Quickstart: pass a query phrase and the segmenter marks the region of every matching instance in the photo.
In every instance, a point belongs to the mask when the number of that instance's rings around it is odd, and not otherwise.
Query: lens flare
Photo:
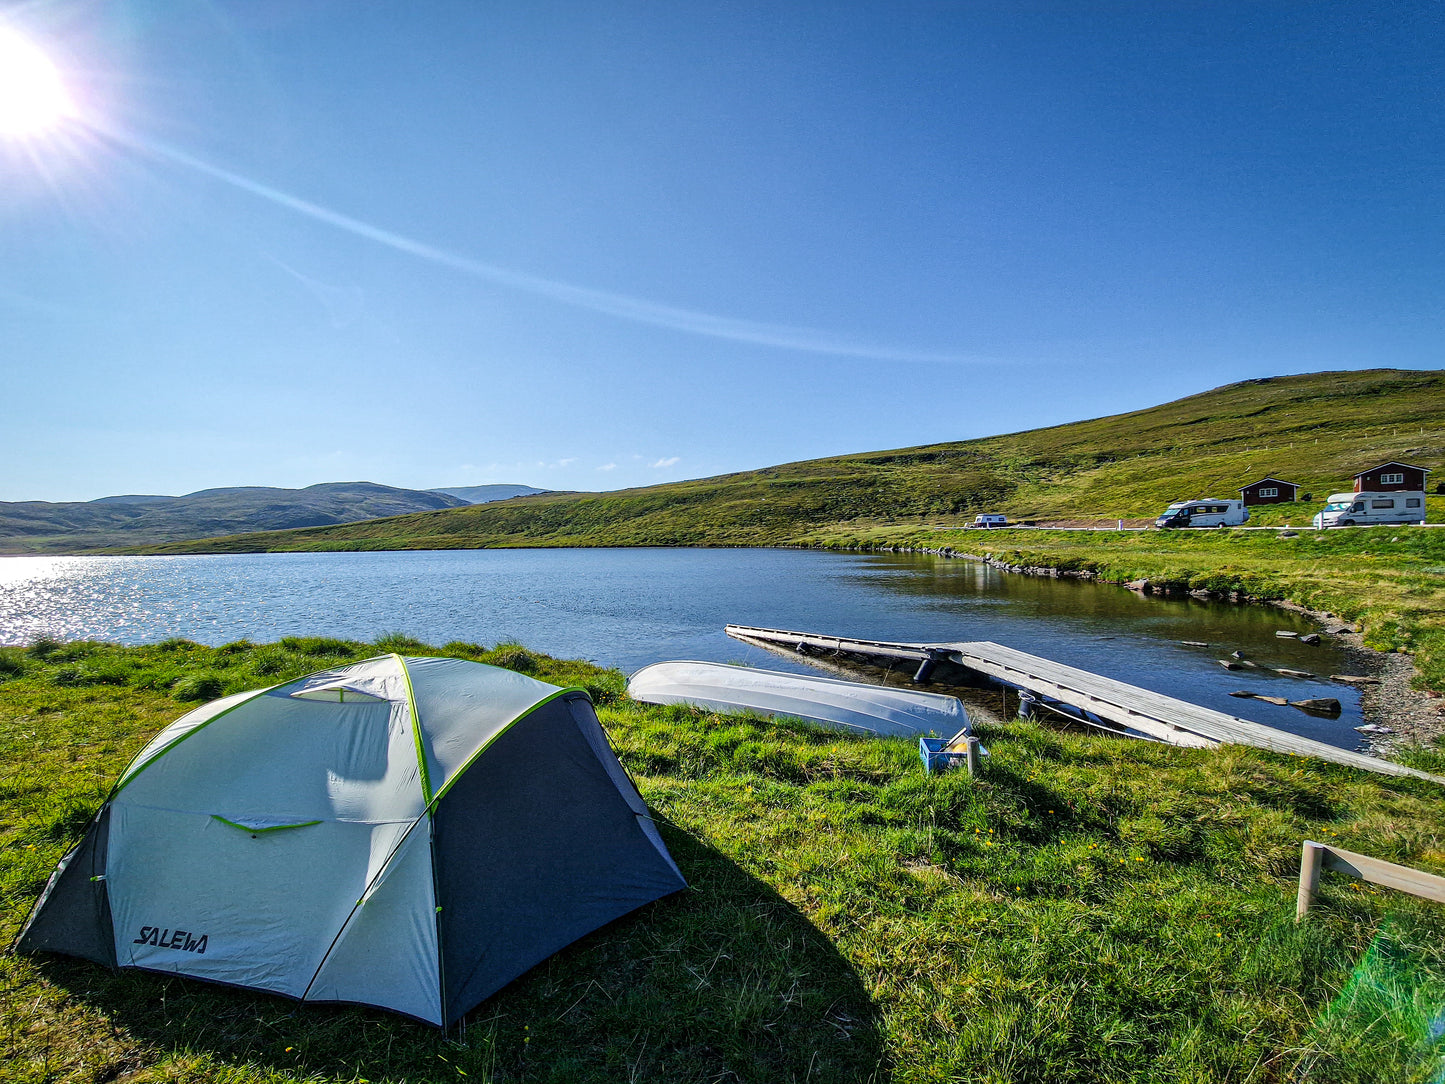
[[[0,135],[17,138],[41,135],[75,115],[74,104],[55,65],[38,46],[8,27],[0,26]]]

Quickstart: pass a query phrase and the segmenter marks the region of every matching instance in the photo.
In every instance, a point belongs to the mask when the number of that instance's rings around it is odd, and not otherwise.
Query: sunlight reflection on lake
[[[1227,672],[1215,661],[1236,648],[1258,662],[1326,675],[1346,668],[1338,649],[1274,637],[1275,629],[1310,630],[1307,620],[1286,611],[1188,599],[1144,598],[1118,587],[1006,574],[976,563],[927,556],[846,554],[771,549],[546,549],[171,557],[0,557],[0,644],[22,644],[41,636],[141,643],[179,636],[214,645],[244,637],[261,643],[290,635],[321,635],[367,640],[398,630],[438,646],[454,639],[489,644],[510,638],[555,656],[585,658],[629,671],[668,657],[743,662],[766,667],[807,669],[728,639],[722,629],[729,622],[874,638],[935,641],[991,640],[1335,744],[1355,747],[1360,708],[1354,691],[1327,682],[1292,679],[1263,671]],[[1315,719],[1288,708],[1230,698],[1228,692],[1241,687],[1290,697],[1336,696],[1346,709],[1340,720]],[[1182,648],[1180,640],[1208,641],[1212,649]]]

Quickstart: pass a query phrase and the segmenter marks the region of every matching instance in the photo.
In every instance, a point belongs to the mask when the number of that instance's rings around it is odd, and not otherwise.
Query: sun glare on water
[[[13,30],[0,25],[0,135],[11,137],[27,137],[41,135],[75,115],[75,107],[56,67],[40,48]]]

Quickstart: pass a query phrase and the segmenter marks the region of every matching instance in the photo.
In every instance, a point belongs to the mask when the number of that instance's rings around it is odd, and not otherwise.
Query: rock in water
[[[1288,705],[1289,701],[1285,698],[1255,693],[1247,691],[1236,691],[1229,694],[1234,697],[1254,699],[1280,706]]]
[[[1289,702],[1291,706],[1298,708],[1308,713],[1331,717],[1338,717],[1341,713],[1341,705],[1337,699],[1329,698],[1316,698]]]

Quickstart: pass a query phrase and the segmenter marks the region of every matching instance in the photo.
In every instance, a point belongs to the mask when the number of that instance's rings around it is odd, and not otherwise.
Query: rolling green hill
[[[151,548],[148,552],[176,553],[527,546],[783,544],[839,524],[918,523],[957,524],[986,508],[1037,521],[1152,517],[1172,499],[1202,495],[1233,496],[1236,488],[1270,473],[1298,483],[1313,496],[1309,512],[1331,491],[1351,488],[1354,472],[1393,458],[1437,468],[1445,450],[1445,371],[1367,370],[1248,380],[1138,412],[974,440],[813,460],[691,481],[599,494],[563,494],[345,525],[241,535]],[[1271,514],[1302,516],[1307,509],[1297,504]]]
[[[320,483],[300,490],[265,487],[235,487],[204,490],[182,496],[136,495],[107,497],[87,502],[0,502],[0,553],[68,552],[105,547],[136,546],[260,529],[280,529],[338,523],[467,505],[468,499],[436,491],[416,491],[363,482]]]

